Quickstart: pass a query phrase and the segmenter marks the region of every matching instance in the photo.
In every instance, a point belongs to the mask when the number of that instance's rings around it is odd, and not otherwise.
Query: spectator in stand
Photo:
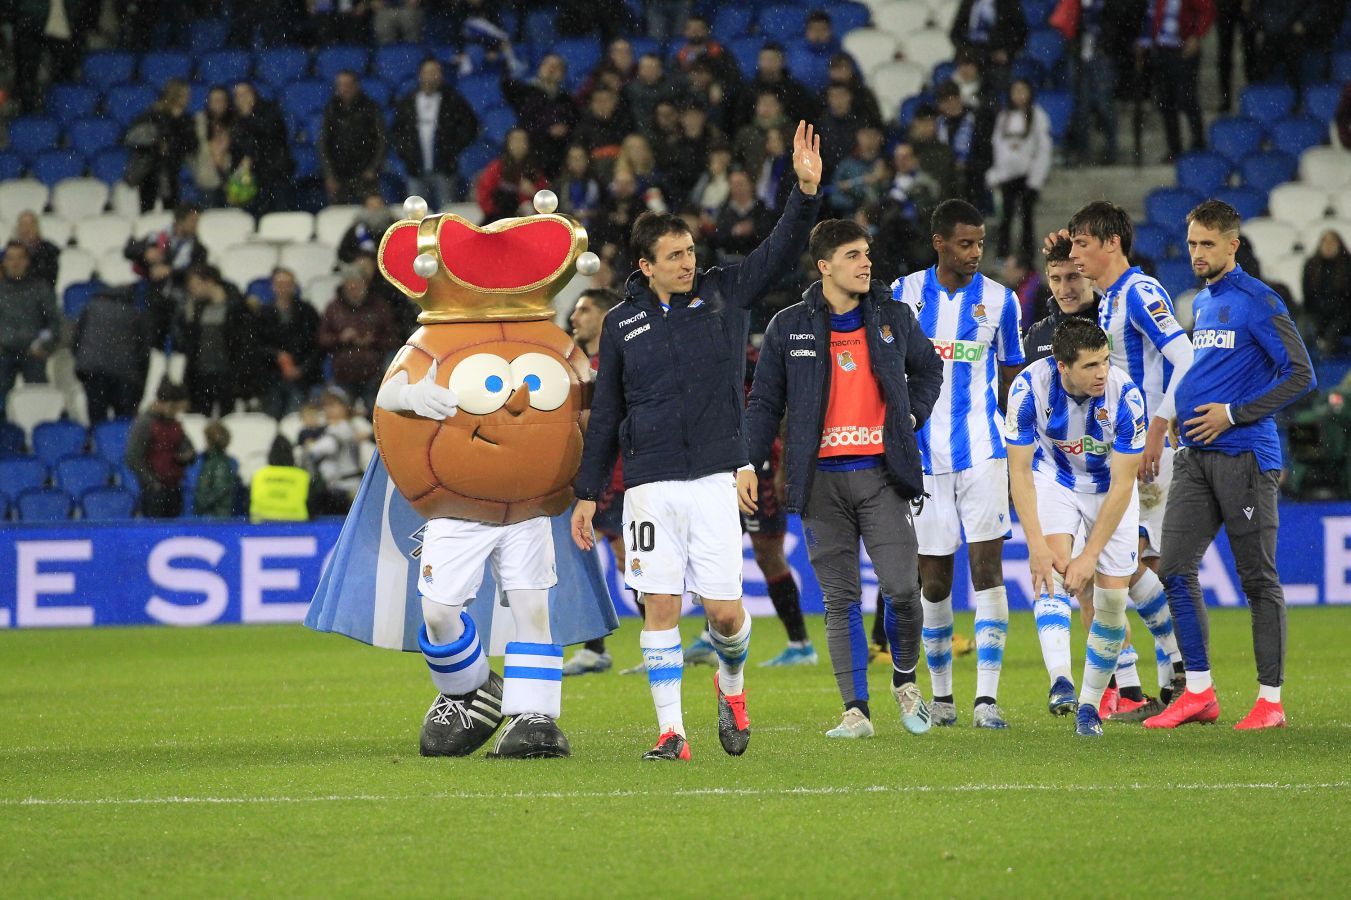
[[[813,121],[819,111],[820,101],[799,81],[790,74],[786,67],[784,48],[779,43],[770,41],[761,48],[758,55],[755,77],[746,83],[738,95],[735,117],[738,121],[749,121],[755,116],[759,95],[765,92],[773,93],[779,100],[785,116],[791,121]]]
[[[233,461],[226,452],[231,440],[231,435],[228,429],[218,421],[212,421],[205,428],[204,436],[207,447],[200,457],[200,466],[194,488],[193,512],[196,517],[207,518],[229,518],[235,514],[236,503],[242,487]]]
[[[1002,258],[1010,253],[1012,227],[1016,210],[1021,212],[1021,240],[1017,249],[1028,259],[1032,259],[1036,237],[1034,224],[1036,204],[1050,172],[1054,151],[1049,117],[1037,103],[1031,83],[1019,78],[1010,87],[1007,107],[997,115],[993,136],[993,166],[985,173],[986,185],[1000,192],[1002,199],[1002,213],[997,235],[996,252]]]
[[[762,91],[756,99],[754,118],[741,127],[735,134],[733,149],[735,160],[749,171],[759,171],[764,157],[766,136],[769,130],[785,128],[790,123],[784,114],[782,102],[774,91]]]
[[[348,396],[362,399],[367,415],[373,410],[374,398],[384,371],[386,353],[398,346],[400,336],[396,334],[392,315],[386,303],[371,301],[370,284],[364,272],[354,264],[343,269],[343,280],[334,301],[329,304],[322,317],[319,333],[319,346],[331,355],[334,381]]]
[[[1026,43],[1028,30],[1023,10],[1018,0],[961,0],[950,30],[951,43],[959,50],[966,48],[974,52],[979,59],[992,96],[1002,96],[1008,83],[1011,62]]]
[[[1345,340],[1351,336],[1351,255],[1341,237],[1335,230],[1329,229],[1321,235],[1316,252],[1305,262],[1302,280],[1303,286],[1303,323],[1305,333],[1315,337],[1323,353],[1331,354],[1339,352]]]
[[[376,42],[381,45],[396,43],[421,44],[423,40],[424,17],[421,0],[371,0],[372,11],[372,26]]]
[[[276,268],[270,278],[273,301],[259,309],[258,333],[262,356],[271,362],[271,366],[263,370],[263,410],[278,420],[296,409],[320,379],[319,315],[313,306],[301,300],[295,274],[286,268]]]
[[[715,218],[730,194],[729,176],[733,160],[731,150],[724,145],[714,145],[708,153],[706,167],[693,188],[689,199],[705,219],[708,230],[711,230]]]
[[[770,129],[766,134],[764,156],[759,171],[751,173],[755,180],[755,195],[771,213],[782,210],[796,178],[792,176],[792,160],[786,128]]]
[[[624,138],[616,163],[616,168],[623,167],[632,173],[637,183],[638,192],[647,197],[650,191],[655,191],[664,198],[665,194],[665,183],[662,173],[658,170],[655,157],[646,138],[636,132]]]
[[[345,70],[336,75],[334,94],[325,107],[321,135],[318,147],[326,192],[333,203],[350,203],[378,188],[378,175],[385,156],[386,142],[383,113],[377,104],[363,92],[355,72]]]
[[[638,182],[633,172],[626,166],[616,166],[609,190],[601,203],[594,221],[594,232],[596,241],[601,244],[613,244],[622,248],[627,241],[633,223],[648,207],[638,188]]]
[[[201,211],[200,207],[193,204],[181,204],[174,209],[172,222],[167,230],[153,234],[143,239],[130,239],[124,250],[124,255],[132,264],[134,271],[142,278],[152,277],[152,267],[160,265],[166,266],[176,285],[181,286],[190,267],[207,262],[207,251],[198,238],[197,232]]]
[[[306,0],[317,46],[337,44],[369,44],[371,35],[370,16],[372,4],[371,0]]]
[[[717,81],[734,91],[741,81],[739,68],[733,56],[719,43],[712,39],[709,20],[701,12],[687,16],[683,31],[684,40],[675,54],[676,63],[682,71],[688,72],[699,59],[707,61]]]
[[[573,99],[565,90],[566,61],[557,53],[548,53],[540,61],[535,78],[527,82],[515,80],[504,73],[502,85],[504,97],[517,113],[519,127],[534,137],[533,141],[540,165],[546,173],[558,171],[568,147],[573,141],[572,132],[578,118],[578,109]]]
[[[11,241],[21,244],[28,250],[30,262],[29,271],[34,277],[46,282],[54,287],[58,275],[60,250],[56,245],[41,236],[40,221],[36,213],[30,210],[24,210],[18,217],[15,223]]]
[[[577,219],[585,226],[592,220],[601,200],[601,191],[598,181],[592,176],[590,157],[584,148],[575,145],[568,150],[560,180],[555,187],[559,201],[559,211]]]
[[[218,269],[209,265],[198,265],[189,270],[185,283],[187,299],[180,311],[174,344],[186,357],[185,382],[193,412],[211,416],[221,416],[234,412],[236,401],[257,396],[259,375],[255,361],[257,338],[256,318],[246,305],[237,288],[223,279]]]
[[[728,265],[742,260],[766,239],[774,224],[774,217],[755,196],[753,180],[745,170],[735,170],[729,176],[729,196],[717,217],[711,244],[718,254],[719,265]]]
[[[1278,75],[1296,90],[1296,105],[1302,103],[1306,59],[1311,52],[1327,47],[1341,25],[1327,0],[1280,0],[1254,4],[1251,13],[1261,34],[1261,50],[1258,55],[1262,68],[1258,78],[1274,80]]]
[[[970,47],[964,47],[956,55],[954,68],[950,80],[958,86],[961,92],[963,105],[969,109],[977,110],[987,102],[980,70],[978,57]]]
[[[301,462],[311,475],[311,496],[319,500],[312,512],[316,515],[341,515],[347,512],[359,486],[363,473],[359,445],[369,434],[364,422],[354,418],[348,394],[340,387],[328,387],[322,398],[323,420],[322,431],[309,426],[302,434]]]
[[[626,38],[618,38],[607,45],[605,55],[588,76],[576,94],[577,101],[582,104],[589,102],[591,93],[602,84],[622,93],[624,89],[635,77],[637,66],[632,45]]]
[[[393,324],[393,333],[397,335],[411,335],[419,326],[417,319],[422,310],[417,302],[409,298],[394,287],[392,283],[380,275],[376,254],[362,251],[352,262],[362,273],[367,283],[371,302],[383,303],[389,310]]]
[[[852,91],[854,100],[853,105],[856,113],[864,123],[884,130],[884,121],[876,95],[862,78],[854,61],[848,54],[840,53],[832,57],[827,73],[827,90],[834,85],[843,85]]]
[[[6,246],[3,259],[0,263],[4,276],[0,283],[0,421],[3,421],[4,401],[20,373],[26,383],[47,383],[46,364],[48,359],[61,340],[62,316],[52,285],[31,273],[29,251],[25,245],[11,240]]]
[[[1213,23],[1215,13],[1214,0],[1169,0],[1152,3],[1146,11],[1141,35],[1136,45],[1137,69],[1148,64],[1164,125],[1168,151],[1165,162],[1172,163],[1182,152],[1180,117],[1185,116],[1188,121],[1192,150],[1205,150],[1206,143],[1199,97],[1199,70],[1201,43]]]
[[[664,155],[658,150],[658,161],[666,177],[668,188],[667,195],[679,206],[686,202],[705,168],[711,147],[715,145],[725,145],[726,140],[722,132],[709,123],[707,113],[696,104],[690,104],[679,112],[679,134],[675,142]]]
[[[246,207],[255,216],[288,208],[291,196],[290,187],[295,168],[284,118],[278,104],[260,97],[253,83],[245,81],[235,84],[233,91],[234,108],[237,116],[231,136],[231,150],[236,165],[252,175],[257,185],[257,195]]]
[[[1050,305],[1051,294],[1042,279],[1041,274],[1032,264],[1032,258],[1020,252],[1004,257],[1002,261],[1001,282],[1009,287],[1018,298],[1022,316],[1021,321],[1025,323],[1035,323],[1051,313]]]
[[[212,8],[225,7],[228,20],[227,45],[233,48],[251,50],[260,46],[269,47],[289,45],[312,36],[308,17],[307,0],[269,0],[263,3],[233,2],[226,4],[213,4]],[[138,3],[133,5],[146,9],[148,21],[139,28],[153,36],[155,24],[164,18],[173,17],[181,19],[182,40],[170,42],[175,45],[186,42],[188,21],[200,13],[201,7],[162,0],[156,3]]]
[[[157,201],[162,201],[166,210],[178,205],[180,194],[179,173],[186,160],[196,154],[197,142],[192,120],[185,115],[191,97],[188,83],[180,79],[170,79],[165,84],[158,99],[143,113],[133,121],[123,141],[132,150],[126,173],[126,182],[139,189],[141,212],[153,210]]]
[[[196,135],[197,149],[191,167],[194,182],[209,207],[220,207],[225,205],[223,186],[233,168],[231,152],[231,136],[235,115],[231,107],[229,92],[223,86],[213,86],[208,93],[205,107],[193,116],[194,131]]]
[[[1117,131],[1116,94],[1118,79],[1117,60],[1129,54],[1129,49],[1138,31],[1138,21],[1126,5],[1099,0],[1075,0],[1080,4],[1077,15],[1051,19],[1053,24],[1069,42],[1065,57],[1073,87],[1075,103],[1068,141],[1070,165],[1088,165],[1092,159],[1091,136],[1094,131],[1102,133],[1104,148],[1097,160],[1099,164],[1114,165],[1117,157]]]
[[[645,0],[645,19],[649,36],[660,42],[665,42],[684,32],[687,20],[691,12],[692,0]]]
[[[76,375],[84,386],[90,423],[97,423],[109,418],[135,417],[143,393],[149,368],[152,328],[148,313],[140,306],[136,290],[131,287],[107,287],[95,294],[81,312],[74,327],[73,342]]]
[[[91,0],[18,0],[3,7],[4,20],[11,25],[12,33],[14,88],[23,112],[35,112],[38,108],[39,71],[46,54],[48,78],[54,83],[73,80],[87,45],[89,32],[95,28],[102,5]]]
[[[828,13],[817,8],[808,14],[804,23],[804,40],[797,46],[808,55],[804,59],[801,55],[797,58],[805,63],[797,74],[809,85],[818,86],[829,81],[828,71],[833,59],[841,54],[856,68],[853,59],[842,51],[840,39],[835,35],[832,22]]]
[[[850,217],[860,209],[878,204],[890,178],[890,173],[881,153],[883,142],[883,133],[870,125],[858,129],[853,153],[836,167],[828,196],[833,214],[843,218]]]
[[[1234,38],[1239,36],[1243,55],[1244,82],[1251,83],[1261,80],[1259,41],[1260,28],[1252,8],[1252,0],[1216,0],[1216,23],[1218,42],[1217,67],[1219,79],[1220,101],[1218,112],[1228,114],[1232,111],[1233,99]],[[1085,0],[1085,13],[1089,4],[1096,2],[1100,7],[1106,0]]]
[[[374,256],[378,252],[379,244],[388,228],[397,220],[380,192],[371,192],[365,196],[352,224],[344,234],[337,249],[338,260],[344,263],[353,262],[359,254],[368,253]]]
[[[682,136],[680,121],[680,112],[675,101],[669,99],[658,102],[654,108],[652,119],[649,127],[638,131],[646,137],[656,158],[658,166],[669,175],[672,169],[680,165],[679,154],[679,146]]]
[[[178,418],[187,408],[187,392],[183,386],[165,378],[158,386],[155,400],[148,411],[135,420],[128,436],[125,463],[136,475],[140,488],[140,508],[146,518],[176,518],[183,512],[181,487],[188,467],[195,459],[195,451]]]
[[[487,222],[518,215],[522,207],[530,204],[535,193],[549,184],[544,172],[533,156],[529,135],[523,127],[510,129],[506,137],[503,154],[487,166],[480,175],[477,186],[477,200]]]
[[[856,108],[852,89],[842,84],[831,84],[826,91],[826,109],[816,124],[816,131],[821,137],[822,150],[823,182],[827,183],[833,178],[835,167],[854,149],[858,130],[866,123]]]
[[[472,108],[458,91],[445,85],[442,63],[428,58],[418,68],[418,89],[404,96],[396,105],[391,132],[393,147],[406,166],[408,173],[408,193],[425,197],[432,211],[438,211],[461,197],[458,185],[458,157],[479,135],[480,123]]]
[[[691,102],[705,110],[709,121],[713,126],[730,135],[743,123],[736,120],[734,106],[735,82],[730,89],[719,79],[714,65],[708,59],[698,59],[686,72],[686,90]]]
[[[642,54],[638,62],[635,77],[622,88],[633,127],[647,132],[652,126],[654,109],[662,100],[675,101],[680,95],[674,83],[667,77],[660,56],[654,53]]]
[[[556,26],[560,36],[577,36],[598,33],[602,44],[607,45],[621,34],[633,33],[634,26],[624,0],[550,0],[549,5],[558,10]]]
[[[608,167],[618,155],[622,141],[633,129],[626,111],[621,107],[618,94],[609,88],[603,87],[593,92],[587,108],[573,134],[574,142],[586,148],[594,162],[598,163],[600,171],[608,171]]]
[[[962,106],[960,90],[953,82],[945,82],[935,90],[939,114],[936,120],[936,138],[951,150],[955,161],[960,192],[962,196],[978,207],[984,205],[977,200],[983,199],[985,185],[983,179],[985,166],[980,165],[981,154],[977,148],[977,135],[978,127],[976,113]]]
[[[912,144],[900,143],[894,149],[892,155],[892,175],[882,198],[877,218],[877,234],[874,243],[874,269],[884,274],[883,280],[922,268],[932,252],[928,223],[934,209],[944,197],[938,180],[923,169]]]
[[[936,108],[924,103],[917,110],[911,122],[907,137],[921,168],[938,182],[941,199],[959,196],[961,188],[956,158],[950,147],[938,138],[938,114]]]

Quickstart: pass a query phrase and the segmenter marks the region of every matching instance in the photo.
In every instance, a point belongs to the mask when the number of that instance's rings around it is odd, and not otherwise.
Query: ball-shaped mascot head
[[[571,484],[581,460],[583,389],[591,373],[586,356],[552,320],[551,296],[573,276],[577,257],[586,250],[586,232],[564,216],[544,215],[499,221],[483,229],[448,214],[398,222],[386,234],[380,249],[380,269],[395,286],[422,305],[421,326],[394,359],[385,379],[406,371],[409,384],[419,382],[436,363],[436,383],[450,388],[458,398],[458,413],[440,421],[376,408],[374,420],[378,449],[396,487],[418,512],[429,518],[444,516],[504,525],[563,511],[572,499]]]

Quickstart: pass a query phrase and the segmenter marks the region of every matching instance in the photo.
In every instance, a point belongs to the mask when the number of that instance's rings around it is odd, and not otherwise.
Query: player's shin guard
[[[557,719],[561,712],[561,698],[563,651],[563,645],[520,642],[511,642],[506,645],[503,674],[504,681],[502,711],[507,716],[535,713]]]
[[[457,639],[447,644],[434,644],[428,634],[428,626],[424,625],[419,632],[419,645],[429,668],[434,685],[443,694],[458,696],[466,694],[478,688],[487,681],[489,673],[487,658],[482,650],[474,623],[467,613],[461,612],[458,617],[463,630]]]
[[[640,634],[640,643],[661,733],[672,731],[684,736],[681,703],[681,684],[684,665],[684,655],[678,626],[670,629],[659,631],[644,630]]]
[[[1157,649],[1167,656],[1167,666],[1161,661],[1158,667],[1159,686],[1164,687],[1170,683],[1173,673],[1171,664],[1182,660],[1174,631],[1167,593],[1158,577],[1153,571],[1146,568],[1135,584],[1130,587],[1129,596],[1154,639]]]
[[[952,693],[952,646],[953,624],[952,599],[950,594],[939,602],[931,602],[926,598],[922,600],[923,616],[922,640],[924,645],[926,660],[931,675],[932,693],[934,697],[950,697]]]
[[[1079,703],[1097,708],[1113,674],[1124,642],[1126,629],[1125,610],[1128,593],[1125,588],[1094,588],[1094,616],[1088,637],[1084,675]]]
[[[1117,687],[1121,689],[1137,688],[1141,686],[1140,676],[1136,664],[1139,656],[1132,644],[1125,644],[1118,657],[1117,666],[1115,674],[1117,681]]]
[[[744,667],[748,654],[751,631],[751,617],[743,613],[743,625],[731,636],[723,635],[710,626],[708,632],[719,660],[719,686],[725,696],[735,696],[744,692]]]
[[[1042,594],[1034,604],[1034,616],[1045,665],[1052,683],[1062,677],[1072,682],[1070,638],[1071,620],[1071,604],[1061,578],[1057,572],[1053,577],[1053,594]]]
[[[975,640],[977,648],[977,697],[997,698],[998,688],[1008,628],[1008,609],[1006,589],[1003,585],[975,592]]]

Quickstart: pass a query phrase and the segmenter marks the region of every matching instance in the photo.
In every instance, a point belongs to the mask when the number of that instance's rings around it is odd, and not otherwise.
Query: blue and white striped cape
[[[339,633],[376,647],[419,653],[418,630],[422,624],[421,601],[417,586],[422,530],[426,522],[397,491],[378,454],[372,458],[334,549],[327,560],[304,624],[317,631]],[[551,624],[554,641],[565,645],[579,643],[609,634],[619,624],[596,551],[584,553],[575,546],[570,535],[569,512],[552,518],[558,582],[550,593]],[[515,634],[510,610],[500,604],[490,566],[485,565],[485,577],[477,597],[467,607],[486,649],[498,656]]]

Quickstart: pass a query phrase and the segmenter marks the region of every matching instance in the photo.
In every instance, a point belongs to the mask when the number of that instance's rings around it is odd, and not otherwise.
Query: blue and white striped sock
[[[1121,689],[1141,687],[1141,681],[1136,664],[1139,656],[1132,644],[1126,644],[1122,649],[1118,657],[1116,673],[1117,687]]]
[[[744,667],[748,654],[752,620],[749,615],[744,615],[743,624],[734,636],[724,636],[710,626],[707,633],[719,659],[719,688],[725,696],[734,696],[744,692]]]
[[[438,645],[431,643],[425,623],[419,630],[419,645],[430,671],[433,683],[441,693],[455,696],[464,695],[483,685],[488,678],[489,670],[487,659],[482,650],[473,620],[467,613],[461,612],[460,617],[464,630],[456,640],[447,645]]]
[[[535,712],[557,720],[561,713],[561,699],[563,648],[560,644],[509,642],[506,646],[504,659],[502,713],[508,716]]]
[[[1008,608],[1006,588],[1001,586],[975,592],[975,638],[977,657],[977,697],[997,697],[998,686],[1001,672],[1008,627]]]
[[[683,736],[685,732],[683,724],[681,702],[681,688],[684,660],[679,627],[659,631],[643,630],[640,634],[640,645],[642,649],[651,692],[656,709],[660,733],[675,731]]]
[[[1112,676],[1116,669],[1118,658],[1124,643],[1126,627],[1125,610],[1127,598],[1127,590],[1123,588],[1094,588],[1094,617],[1088,636],[1084,676],[1079,702],[1097,708]]]
[[[1069,598],[1064,592],[1063,585],[1057,578],[1054,595],[1043,594],[1034,604],[1034,616],[1044,661],[1052,683],[1062,677],[1072,682],[1070,638],[1071,630],[1071,606]]]
[[[1170,687],[1174,673],[1173,663],[1165,650],[1156,643],[1155,652],[1157,675],[1160,689]]]
[[[931,679],[932,695],[936,697],[952,696],[952,647],[953,625],[952,598],[950,594],[941,601],[933,603],[926,598],[922,598],[923,626],[921,634]]]
[[[1157,648],[1167,655],[1169,665],[1159,664],[1159,687],[1170,685],[1173,672],[1171,663],[1181,661],[1182,657],[1177,644],[1166,592],[1159,578],[1153,571],[1146,568],[1141,576],[1129,591],[1130,598],[1154,639]]]

